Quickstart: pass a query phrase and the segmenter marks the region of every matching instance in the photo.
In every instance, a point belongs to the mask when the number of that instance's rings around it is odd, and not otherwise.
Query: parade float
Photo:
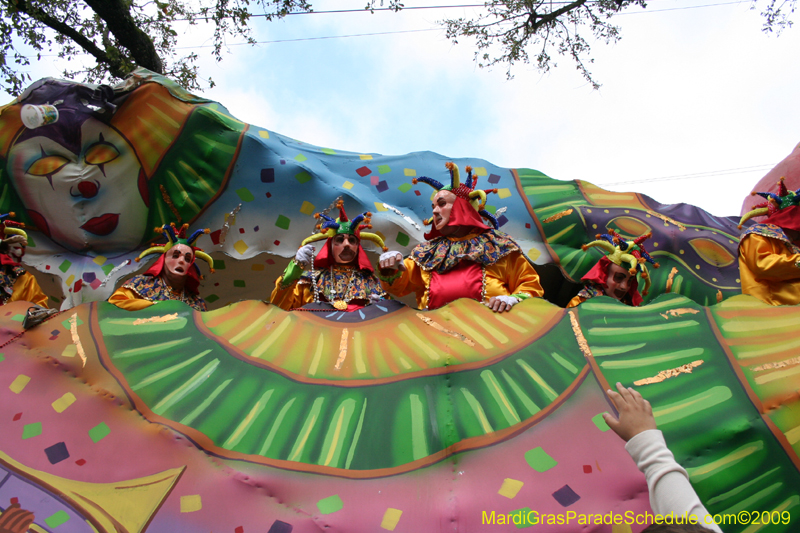
[[[392,157],[314,146],[230,116],[223,106],[187,93],[170,81],[140,70],[113,89],[53,80],[38,81],[0,112],[0,213],[15,212],[30,237],[25,261],[61,312],[30,330],[21,327],[28,305],[14,301],[0,313],[0,510],[33,513],[32,532],[212,531],[284,533],[314,531],[508,531],[531,526],[538,531],[639,532],[650,509],[645,480],[601,415],[614,409],[605,392],[616,382],[635,387],[652,403],[658,425],[711,515],[729,516],[724,532],[792,531],[789,518],[800,512],[800,407],[798,403],[797,308],[769,306],[740,293],[737,261],[738,219],[715,217],[689,204],[665,205],[640,194],[607,192],[586,181],[559,181],[528,168],[500,168],[479,159],[455,159],[496,192],[486,207],[537,266],[546,298],[524,300],[508,313],[496,314],[473,300],[460,300],[436,310],[417,310],[403,302],[381,301],[356,312],[288,312],[266,303],[274,282],[316,222],[312,215],[342,198],[349,212],[371,211],[374,230],[391,248],[407,253],[422,240],[432,192],[411,182],[414,177],[443,175],[448,157],[426,151]],[[199,241],[214,258],[216,272],[205,277],[200,290],[212,309],[201,314],[180,302],[165,302],[131,313],[105,302],[116,286],[148,266],[133,260],[151,244],[152,228],[174,221],[212,230]],[[647,250],[662,266],[650,270],[651,287],[643,306],[636,309],[602,296],[573,309],[563,309],[601,252],[580,247],[610,229],[630,238],[652,231]],[[53,106],[59,110],[57,122],[25,126],[23,105]],[[776,169],[790,182],[800,179],[799,149]]]

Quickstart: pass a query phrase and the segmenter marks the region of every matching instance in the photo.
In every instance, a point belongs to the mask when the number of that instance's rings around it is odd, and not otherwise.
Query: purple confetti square
[[[258,232],[259,230],[259,226],[255,226],[253,229],[254,232]]]
[[[58,329],[51,331],[51,335],[56,336],[58,336],[60,334],[60,330],[56,330]]]
[[[96,279],[96,277],[95,273],[91,272],[84,272],[82,276],[83,281],[87,283],[90,283]]]
[[[386,181],[384,180],[385,181],[380,181],[376,186],[376,188],[378,192],[382,192],[387,191],[389,187]]]
[[[283,159],[281,159],[280,162],[281,165],[285,165],[286,163],[287,162]]]
[[[575,493],[568,485],[564,485],[564,486],[553,493],[552,495],[561,506],[566,507],[571,505],[580,500],[580,496]]]
[[[45,452],[50,463],[52,464],[56,464],[66,459],[70,456],[66,446],[64,442],[60,442],[45,449]]]
[[[499,182],[500,178],[500,176],[495,174],[491,174],[488,179],[488,182],[492,184],[495,184]]]
[[[498,222],[498,226],[501,227],[507,223],[508,221],[507,217],[505,215],[501,215],[497,220]]]
[[[269,529],[268,533],[291,533],[293,529],[293,526],[285,522],[279,520],[275,520]]]
[[[263,183],[272,183],[275,181],[274,172],[274,168],[263,168],[260,174],[260,178]]]

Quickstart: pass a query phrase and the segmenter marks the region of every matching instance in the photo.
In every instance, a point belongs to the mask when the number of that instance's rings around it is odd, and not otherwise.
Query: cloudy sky
[[[437,24],[440,19],[475,16],[476,8],[447,8],[381,12],[323,13],[291,16],[280,22],[252,21],[257,47],[239,46],[232,40],[222,63],[214,63],[204,27],[187,28],[181,44],[195,49],[202,59],[202,74],[212,77],[218,85],[202,94],[223,104],[238,118],[309,143],[336,149],[392,155],[428,150],[452,157],[479,157],[500,166],[534,168],[560,180],[583,179],[612,190],[642,192],[663,203],[688,202],[719,215],[738,215],[742,201],[758,180],[800,142],[800,71],[797,67],[800,44],[800,28],[788,30],[779,37],[761,32],[762,18],[747,2],[731,3],[702,0],[651,0],[646,10],[635,7],[616,19],[622,30],[622,40],[614,45],[594,44],[592,72],[603,88],[593,91],[567,58],[557,58],[558,66],[546,75],[520,64],[509,81],[504,68],[479,69],[473,61],[474,45],[467,39],[452,45]],[[363,9],[364,0],[321,0],[313,3],[316,11]],[[61,74],[55,58],[44,58],[31,73],[36,78]],[[449,5],[429,0],[408,0],[406,7]]]

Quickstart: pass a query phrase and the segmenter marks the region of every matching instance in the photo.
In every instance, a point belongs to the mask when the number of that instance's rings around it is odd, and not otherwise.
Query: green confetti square
[[[29,232],[28,231],[26,241],[27,239],[27,247],[31,248],[35,248],[36,246],[35,241],[33,240],[31,232]]]
[[[411,183],[405,183],[401,185],[397,189],[404,193],[405,193],[411,190],[413,186]]]
[[[71,329],[70,319],[69,319],[62,321],[61,325],[65,330],[70,331]],[[76,326],[79,326],[84,324],[84,322],[79,318],[81,317],[76,317]]]
[[[93,442],[96,443],[100,441],[110,433],[110,429],[105,423],[101,422],[101,423],[90,429],[88,433]]]
[[[23,427],[22,439],[25,440],[34,437],[39,436],[42,432],[42,425],[40,421],[35,423],[28,424]]]
[[[391,172],[391,169],[389,165],[379,165],[378,168],[378,172],[381,174],[383,174]]]
[[[290,225],[290,219],[287,217],[283,215],[279,215],[279,216],[275,224],[278,227],[285,230],[288,230]]]
[[[529,528],[538,523],[538,514],[534,513],[531,513],[532,509],[528,507],[512,511],[508,514],[512,516],[512,522],[517,529]]]
[[[109,273],[113,270],[114,266],[113,264],[106,264],[101,267],[101,270],[106,274],[104,275],[109,275]]]
[[[341,499],[338,495],[334,495],[318,501],[317,504],[318,510],[323,514],[330,514],[335,512],[343,508],[343,503]]]
[[[207,303],[212,303],[218,300],[219,300],[219,295],[218,297],[215,293],[204,298]]]
[[[308,172],[304,171],[301,172],[295,175],[295,179],[301,184],[303,184],[311,180],[311,176]]]
[[[214,269],[217,270],[225,270],[226,268],[225,261],[220,259],[215,259],[214,262]]]
[[[334,155],[336,154],[335,150],[327,148],[322,148],[321,151],[325,154],[330,155]]]
[[[552,468],[558,464],[555,460],[544,451],[542,447],[537,447],[537,448],[530,450],[525,453],[525,459],[529,466],[538,472],[544,472]]]
[[[236,193],[240,199],[244,202],[250,202],[255,199],[254,195],[246,188],[241,188],[237,190],[236,189]]]
[[[59,266],[59,271],[60,269],[62,273],[66,273],[69,268],[70,268],[72,264],[69,260],[64,260]]]
[[[2,353],[0,353],[0,362],[4,361],[4,354]]]
[[[603,413],[601,413],[596,415],[591,419],[598,429],[599,429],[603,432],[607,431],[610,429],[603,418]]]
[[[60,510],[55,513],[49,517],[45,519],[45,523],[49,528],[53,529],[67,522],[70,518],[68,514],[64,510]]]
[[[396,242],[402,246],[406,246],[408,245],[410,241],[410,237],[406,234],[402,232],[398,232],[396,239]]]
[[[13,321],[22,322],[24,321],[25,315],[20,314],[16,314],[18,315],[15,315],[11,318]]]
[[[307,158],[306,156],[302,154],[298,154],[294,159],[299,162],[303,162],[307,160]]]
[[[495,206],[490,205],[486,205],[485,208],[487,211],[493,214],[495,214],[497,209]]]
[[[234,280],[233,283],[234,287],[245,287],[245,280]]]

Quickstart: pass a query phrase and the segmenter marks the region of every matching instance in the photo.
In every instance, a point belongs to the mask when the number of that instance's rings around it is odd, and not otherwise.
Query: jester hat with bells
[[[189,246],[194,253],[194,258],[187,273],[186,289],[197,295],[200,280],[202,276],[196,262],[197,257],[209,263],[211,273],[214,273],[213,259],[201,249],[194,245],[199,236],[210,233],[210,229],[197,229],[190,237],[186,238],[186,233],[188,229],[188,224],[183,224],[180,229],[176,229],[175,224],[171,222],[153,230],[157,233],[164,234],[167,238],[167,243],[149,248],[143,252],[136,258],[136,262],[149,255],[156,253],[161,254],[158,260],[143,274],[157,277],[162,275],[165,262],[165,255],[174,245],[181,244]]]
[[[25,247],[28,245],[27,234],[23,229],[24,225],[23,223],[13,221],[8,219],[15,216],[14,212],[0,215],[0,225],[2,225],[3,233],[1,242],[6,246],[11,244],[18,243]],[[11,264],[15,266],[19,264],[5,252],[0,255],[0,264],[5,265]]]
[[[374,242],[384,251],[388,250],[380,236],[375,234],[361,231],[365,229],[371,229],[371,212],[365,212],[349,220],[343,206],[343,201],[339,200],[335,205],[339,210],[339,216],[336,220],[323,213],[317,213],[313,216],[322,221],[316,225],[318,232],[303,240],[301,246],[325,239],[326,243],[315,257],[313,267],[322,269],[330,266],[334,261],[331,245],[333,237],[339,234],[350,234],[359,239],[357,258],[358,268],[372,272],[373,268],[362,247],[360,241],[364,239]]]
[[[451,184],[446,186],[434,179],[424,176],[411,180],[415,185],[419,182],[428,184],[438,191],[449,191],[456,195],[447,226],[469,227],[471,232],[482,232],[489,229],[482,219],[486,219],[494,229],[498,228],[497,219],[485,209],[487,194],[496,193],[497,189],[480,190],[475,188],[478,177],[473,175],[471,166],[464,167],[467,172],[467,181],[461,184],[459,168],[454,162],[448,162],[445,166],[450,171]],[[433,225],[430,231],[424,235],[427,241],[441,236],[439,230]],[[432,225],[433,219],[432,217],[423,221],[425,225]]]
[[[781,177],[778,183],[778,193],[752,191],[751,196],[759,195],[768,201],[755,205],[754,209],[743,215],[737,228],[742,229],[742,225],[751,218],[761,216],[766,216],[762,223],[772,224],[785,229],[800,231],[800,189],[793,191],[787,189],[784,182],[785,178]]]
[[[626,241],[617,233],[613,229],[609,229],[609,234],[596,234],[596,240],[582,246],[584,252],[593,247],[598,247],[606,253],[586,275],[582,277],[582,281],[586,281],[607,288],[608,268],[611,263],[624,267],[628,267],[628,273],[633,276],[640,272],[645,284],[642,294],[647,296],[651,283],[645,262],[651,263],[655,269],[661,267],[647,252],[644,246],[644,241],[653,235],[651,231],[630,241]],[[643,296],[639,294],[637,277],[632,277],[628,291],[632,306],[640,306]]]

